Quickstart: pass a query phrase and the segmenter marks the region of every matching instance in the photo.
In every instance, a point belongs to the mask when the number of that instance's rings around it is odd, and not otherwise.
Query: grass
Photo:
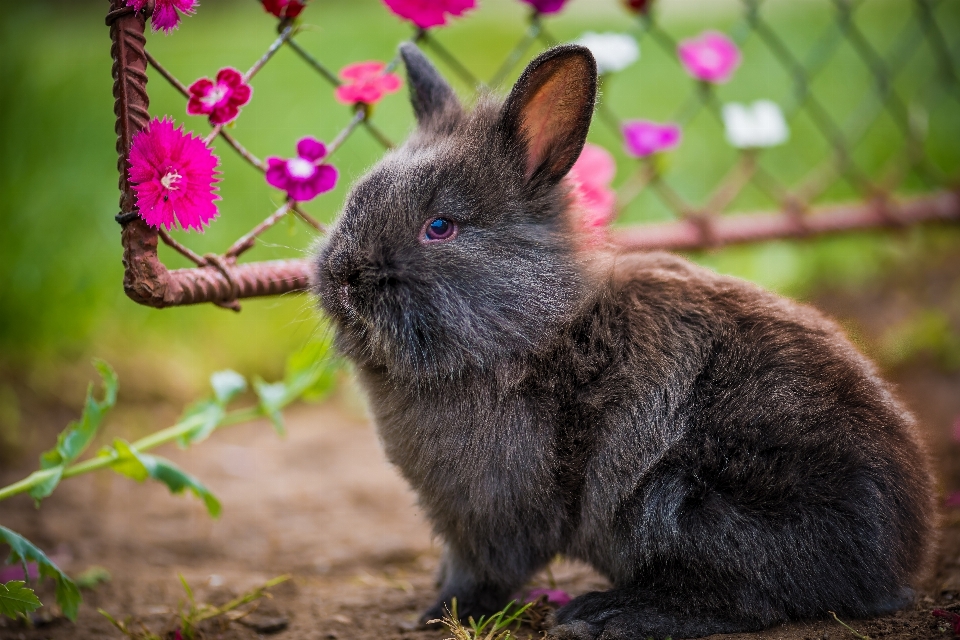
[[[0,194],[0,367],[38,371],[39,378],[95,353],[131,367],[196,389],[219,367],[276,376],[286,354],[321,330],[308,296],[290,296],[245,302],[241,315],[210,306],[155,310],[135,306],[122,293],[117,197],[108,34],[100,4],[63,2],[3,3],[0,13]],[[702,263],[799,297],[825,279],[840,282],[868,279],[907,252],[946,242],[948,251],[960,246],[959,236],[936,230],[903,235],[865,234],[813,243],[774,243],[695,256]],[[351,112],[334,101],[331,89],[286,49],[254,79],[255,96],[232,132],[258,156],[291,155],[296,139],[309,133],[327,141],[348,121]],[[273,23],[254,0],[232,3],[206,3],[171,36],[149,35],[148,48],[184,82],[214,74],[221,66],[249,67],[274,37]],[[310,24],[297,41],[334,70],[356,60],[389,59],[411,30],[387,12],[378,0],[315,2],[304,15]],[[603,98],[622,118],[670,119],[695,90],[670,51],[644,38],[640,63],[605,84]],[[435,35],[480,77],[490,77],[524,30],[526,8],[515,0],[482,0],[480,10]],[[931,52],[923,49],[907,60],[893,87],[928,124],[925,153],[941,172],[955,176],[960,165],[960,119],[955,98],[930,89]],[[227,149],[223,149],[222,215],[205,235],[176,233],[197,252],[222,250],[277,206],[281,195]],[[735,159],[716,118],[703,110],[687,124],[683,146],[669,158],[668,180],[687,200],[701,202]],[[848,123],[873,89],[863,63],[843,41],[832,60],[813,81],[810,88],[838,122]],[[769,98],[789,106],[791,82],[757,35],[743,41],[745,63],[732,82],[717,89],[721,101]],[[832,2],[812,0],[802,3],[766,2],[760,13],[801,57],[837,22]],[[791,118],[792,141],[762,154],[761,165],[776,178],[793,184],[830,154],[829,145],[802,111]],[[567,41],[587,30],[640,32],[637,23],[612,0],[573,0],[562,15],[545,21],[552,36]],[[708,27],[743,31],[739,3],[700,3],[661,0],[661,25],[675,37],[690,36]],[[343,177],[338,188],[306,206],[320,220],[332,220],[351,182],[378,158],[382,148],[361,129],[334,159]],[[876,178],[902,150],[902,136],[891,113],[883,111],[853,153],[853,161]],[[887,52],[909,17],[910,5],[904,1],[876,0],[859,9],[855,21],[873,47]],[[283,224],[267,233],[250,260],[305,255],[316,238],[304,226]],[[413,124],[404,92],[387,97],[376,109],[375,122],[392,140],[401,141]],[[199,132],[208,130],[204,120],[185,117],[183,100],[158,77],[150,76],[151,113],[171,114]],[[668,212],[652,193],[644,193],[624,212],[622,223],[666,219]],[[597,124],[590,137],[616,154],[621,183],[634,165],[624,155],[616,132]],[[738,211],[768,209],[773,203],[762,192],[749,188],[730,207]],[[945,1],[936,13],[945,34],[960,31],[960,6]],[[856,193],[843,180],[824,194],[822,201],[850,199]],[[929,188],[913,173],[904,183],[908,192]],[[170,267],[187,266],[181,258],[160,249]],[[470,88],[453,78],[462,96]]]

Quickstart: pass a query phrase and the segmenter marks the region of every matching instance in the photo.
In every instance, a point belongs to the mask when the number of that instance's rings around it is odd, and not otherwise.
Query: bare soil
[[[45,548],[73,576],[95,564],[107,568],[113,580],[86,592],[77,624],[56,616],[39,618],[34,629],[0,618],[0,638],[22,640],[121,638],[96,608],[103,608],[119,618],[132,616],[160,634],[170,632],[184,595],[177,576],[181,573],[203,601],[219,604],[278,575],[290,573],[294,578],[278,587],[243,624],[208,625],[205,638],[244,639],[270,636],[279,639],[427,640],[449,637],[444,631],[413,631],[413,622],[435,596],[434,577],[439,551],[408,487],[384,459],[374,431],[346,391],[338,399],[319,406],[302,406],[288,412],[288,438],[278,439],[267,424],[242,425],[214,435],[211,440],[184,452],[172,447],[161,452],[204,481],[223,502],[223,517],[211,521],[196,498],[170,495],[161,485],[142,485],[107,472],[67,480],[37,511],[25,495],[1,504],[0,521]],[[932,273],[898,273],[870,290],[823,292],[814,302],[855,330],[869,348],[898,318],[887,318],[894,297],[901,316],[914,307],[941,305],[957,293],[958,269],[955,259]],[[948,371],[922,355],[888,373],[925,428],[944,494],[960,488],[960,446],[952,438],[952,424],[960,415],[960,373]],[[908,639],[952,637],[947,625],[930,614],[934,607],[960,611],[960,511],[944,511],[938,559],[914,606],[886,618],[845,621],[869,638]],[[854,638],[834,620],[797,623],[754,634],[722,636],[728,638],[783,640]],[[585,566],[559,562],[552,569],[559,586],[574,595],[604,586],[604,580]],[[6,484],[30,472],[35,459],[31,454],[0,467],[0,482]],[[53,602],[50,584],[40,589],[44,602]],[[545,573],[533,581],[538,586],[548,585]],[[529,628],[520,635],[539,636]]]

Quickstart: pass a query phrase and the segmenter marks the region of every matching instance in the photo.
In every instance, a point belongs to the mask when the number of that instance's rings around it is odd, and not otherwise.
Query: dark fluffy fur
[[[337,347],[357,365],[388,456],[413,486],[445,549],[440,597],[423,619],[439,617],[455,596],[462,616],[486,614],[503,607],[515,591],[558,553],[586,561],[611,580],[613,590],[582,595],[557,612],[551,638],[699,637],[710,633],[752,630],[789,620],[824,616],[829,609],[852,619],[891,611],[904,604],[929,554],[933,510],[931,476],[912,418],[836,326],[815,311],[669,255],[590,249],[577,233],[564,176],[582,148],[593,107],[596,80],[593,60],[585,49],[569,46],[549,51],[531,64],[503,106],[488,98],[466,114],[448,86],[415,47],[403,46],[419,128],[404,146],[392,152],[358,183],[316,261],[316,290],[337,327]],[[423,223],[439,214],[459,223],[459,235],[450,243],[422,244]]]

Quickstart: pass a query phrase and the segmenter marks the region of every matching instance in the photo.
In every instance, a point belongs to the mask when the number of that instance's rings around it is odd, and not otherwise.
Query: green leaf
[[[300,349],[289,356],[287,360],[284,379],[289,389],[291,402],[298,397],[310,401],[315,401],[323,398],[331,391],[336,381],[336,373],[341,365],[339,360],[330,356],[331,346],[330,341],[316,341],[307,343]]]
[[[247,389],[247,383],[245,378],[240,374],[231,370],[223,370],[215,373],[211,375],[210,382],[215,394],[217,400],[220,404],[225,406],[238,395]]]
[[[0,614],[15,619],[19,614],[24,615],[33,611],[43,605],[32,590],[26,586],[25,581],[14,580],[4,584],[0,582]]]
[[[281,411],[291,400],[290,390],[285,382],[268,383],[257,377],[254,381],[254,388],[259,400],[260,408],[272,422],[278,434],[285,435],[285,428]]]
[[[165,484],[172,493],[177,494],[188,489],[203,501],[210,515],[215,518],[221,514],[221,505],[215,496],[195,478],[180,469],[170,461],[160,457],[138,452],[137,456],[147,469],[150,477]]]
[[[84,452],[94,439],[106,414],[115,405],[118,388],[118,379],[114,370],[103,360],[95,360],[94,365],[100,374],[104,389],[103,399],[99,401],[94,398],[92,382],[88,387],[84,409],[79,421],[72,421],[58,436],[57,445],[52,449],[40,454],[40,465],[43,470],[59,468],[59,472],[48,480],[31,488],[30,495],[38,502],[51,494],[61,479],[62,470],[74,461]]]
[[[113,443],[113,449],[107,448],[102,451],[100,455],[114,456],[115,460],[110,465],[112,469],[127,477],[131,478],[141,483],[150,476],[149,471],[140,458],[140,454],[125,441],[121,439],[115,439]]]
[[[43,469],[54,473],[50,477],[35,485],[30,489],[29,494],[35,501],[39,502],[42,498],[49,496],[60,482],[64,468],[63,464],[52,467],[46,467]]]
[[[178,424],[182,424],[189,420],[197,422],[197,426],[191,429],[178,438],[178,444],[183,448],[206,439],[221,423],[225,415],[224,405],[217,400],[206,399],[194,403],[189,406],[181,418]]]
[[[203,501],[210,515],[215,518],[220,515],[221,505],[214,495],[194,477],[181,470],[173,463],[167,459],[138,451],[130,444],[120,439],[115,439],[113,448],[106,448],[99,453],[104,456],[113,456],[115,460],[110,467],[124,475],[140,482],[150,478],[165,484],[172,493],[177,494],[188,489]]]
[[[75,583],[54,564],[50,560],[42,551],[20,535],[0,525],[0,540],[10,546],[12,550],[9,562],[36,562],[41,576],[53,578],[56,583],[56,600],[66,617],[72,620],[76,620],[79,605],[83,600]]]

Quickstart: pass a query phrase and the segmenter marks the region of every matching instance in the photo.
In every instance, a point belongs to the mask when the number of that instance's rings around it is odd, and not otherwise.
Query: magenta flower
[[[292,19],[297,17],[302,12],[305,7],[305,2],[298,0],[261,0],[263,6],[266,11],[279,18],[288,19]]]
[[[735,43],[722,33],[715,31],[706,31],[696,38],[685,40],[679,43],[677,50],[681,61],[687,72],[695,78],[712,83],[723,83],[727,82],[741,62],[741,54]]]
[[[386,94],[396,92],[401,87],[401,79],[397,75],[384,72],[386,64],[376,61],[371,61],[351,64],[341,69],[339,77],[347,82],[335,88],[335,96],[338,101],[344,104],[354,104],[358,103],[373,104],[377,102]]]
[[[935,609],[931,612],[933,616],[946,620],[951,625],[955,636],[960,635],[960,614],[942,609]]]
[[[235,69],[227,67],[220,70],[214,82],[204,77],[194,82],[188,89],[190,95],[187,110],[188,115],[208,115],[212,125],[224,125],[237,117],[240,107],[246,104],[251,100],[252,88],[244,82],[243,76]]]
[[[411,21],[420,28],[425,28],[445,25],[447,14],[454,16],[459,16],[476,6],[476,0],[382,0],[394,14]]]
[[[218,159],[200,138],[184,132],[182,127],[174,129],[173,120],[154,118],[145,129],[134,135],[129,155],[129,180],[133,184],[139,215],[152,227],[169,229],[177,222],[184,229],[195,229],[202,232],[205,224],[217,217],[218,211],[214,201],[220,200],[215,188]]]
[[[308,201],[320,194],[334,188],[338,175],[334,167],[324,164],[316,164],[327,154],[326,145],[312,137],[304,137],[297,144],[297,157],[286,159],[275,157],[267,158],[268,167],[266,173],[266,181],[272,186],[286,191],[289,198],[298,201]]]
[[[545,596],[547,603],[560,608],[570,602],[572,598],[564,590],[555,589],[537,588],[530,591],[524,601],[525,603],[534,602]]]
[[[645,120],[627,121],[622,128],[625,141],[625,145],[627,152],[635,157],[643,157],[674,148],[681,142],[681,128],[677,124],[671,123],[661,124]]]
[[[155,0],[151,21],[153,31],[163,30],[165,34],[176,28],[181,20],[178,11],[186,15],[192,15],[195,11],[197,0]],[[127,0],[126,6],[132,7],[137,11],[144,10],[149,0]]]
[[[613,156],[604,148],[587,142],[580,155],[568,174],[574,185],[574,195],[584,214],[583,223],[588,229],[603,227],[610,222],[614,215],[616,197],[614,192],[610,187],[616,172],[616,166]]]
[[[550,14],[559,12],[568,0],[520,0],[532,6],[533,6],[537,13],[542,14]]]

